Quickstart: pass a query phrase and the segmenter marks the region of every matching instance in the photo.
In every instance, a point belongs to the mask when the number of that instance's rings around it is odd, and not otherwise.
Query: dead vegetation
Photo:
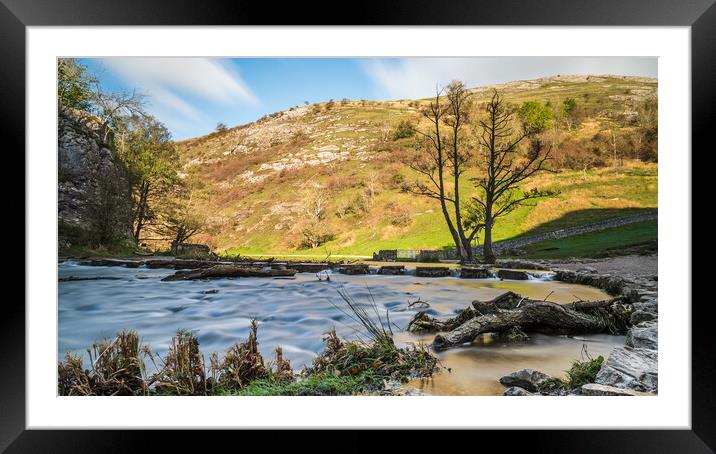
[[[172,340],[169,350],[163,358],[152,353],[148,346],[140,346],[139,338],[135,331],[122,331],[114,340],[95,343],[88,352],[92,370],[84,370],[82,357],[68,353],[58,365],[58,394],[63,395],[295,395],[334,395],[357,394],[382,389],[388,380],[406,381],[412,378],[428,377],[440,369],[437,358],[422,344],[399,348],[395,345],[389,315],[382,316],[372,296],[367,306],[355,300],[342,288],[339,293],[347,307],[340,309],[360,326],[359,340],[341,340],[333,329],[324,338],[327,347],[312,363],[298,374],[293,371],[280,346],[275,349],[275,358],[267,364],[258,349],[258,323],[252,319],[247,339],[231,347],[220,360],[218,353],[212,353],[207,367],[196,336],[191,331],[179,330]],[[156,372],[146,376],[144,359],[148,359]]]

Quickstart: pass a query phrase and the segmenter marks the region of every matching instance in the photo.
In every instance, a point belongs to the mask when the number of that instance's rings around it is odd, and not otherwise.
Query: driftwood
[[[272,269],[252,268],[243,266],[231,265],[217,265],[209,268],[187,271],[178,271],[174,274],[163,278],[162,281],[196,280],[201,279],[220,278],[243,277],[290,277],[296,275],[296,270],[290,269]]]
[[[631,313],[630,308],[621,304],[619,298],[593,302],[579,302],[563,305],[552,302],[526,299],[512,292],[507,292],[488,302],[474,301],[471,307],[466,308],[457,316],[443,321],[432,318],[425,312],[417,313],[408,326],[409,330],[415,332],[445,332],[436,336],[433,342],[433,347],[439,350],[457,346],[473,340],[479,335],[487,333],[499,333],[517,329],[524,332],[540,332],[554,334],[578,334],[585,333],[618,332],[625,330]]]

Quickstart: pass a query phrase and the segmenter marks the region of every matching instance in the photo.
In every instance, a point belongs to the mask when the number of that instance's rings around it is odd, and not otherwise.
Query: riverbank
[[[555,382],[554,378],[533,369],[521,369],[501,378],[502,384],[511,385],[503,394],[512,396],[545,395],[587,395],[620,396],[655,395],[658,391],[658,256],[630,256],[602,259],[511,263],[512,266],[531,266],[551,269],[555,274],[555,278],[565,282],[585,284],[601,288],[613,295],[623,299],[631,305],[630,326],[627,331],[624,345],[613,349],[602,364],[597,367],[592,381],[573,388],[544,386]]]

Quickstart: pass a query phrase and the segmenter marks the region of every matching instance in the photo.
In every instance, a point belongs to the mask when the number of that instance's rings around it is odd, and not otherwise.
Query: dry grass
[[[87,350],[91,369],[83,370],[81,357],[66,353],[65,362],[58,364],[58,391],[60,395],[125,395],[146,394],[147,388],[143,375],[144,369],[144,363],[140,356],[139,337],[135,331],[121,331],[111,342],[107,340],[93,343],[92,347]]]
[[[150,383],[156,386],[156,390],[159,394],[182,395],[205,395],[207,388],[203,356],[199,350],[199,342],[192,332],[179,330],[176,336],[172,338],[170,349],[163,361],[163,366],[160,371],[151,378]]]
[[[227,390],[238,390],[242,388],[250,382],[257,379],[264,378],[268,375],[268,371],[264,364],[263,356],[258,352],[257,331],[257,324],[256,320],[252,320],[249,336],[245,342],[235,344],[225,355],[223,361],[219,362],[217,357],[213,354],[211,364],[211,373],[213,381],[217,387]]]

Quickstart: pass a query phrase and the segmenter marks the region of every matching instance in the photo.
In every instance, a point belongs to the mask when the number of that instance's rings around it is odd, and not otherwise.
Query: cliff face
[[[114,151],[100,139],[98,120],[88,113],[72,109],[62,108],[58,114],[58,219],[60,226],[60,248],[75,243],[88,243],[101,244],[120,239],[128,239],[131,235],[130,196],[128,179],[124,166],[115,156]]]

